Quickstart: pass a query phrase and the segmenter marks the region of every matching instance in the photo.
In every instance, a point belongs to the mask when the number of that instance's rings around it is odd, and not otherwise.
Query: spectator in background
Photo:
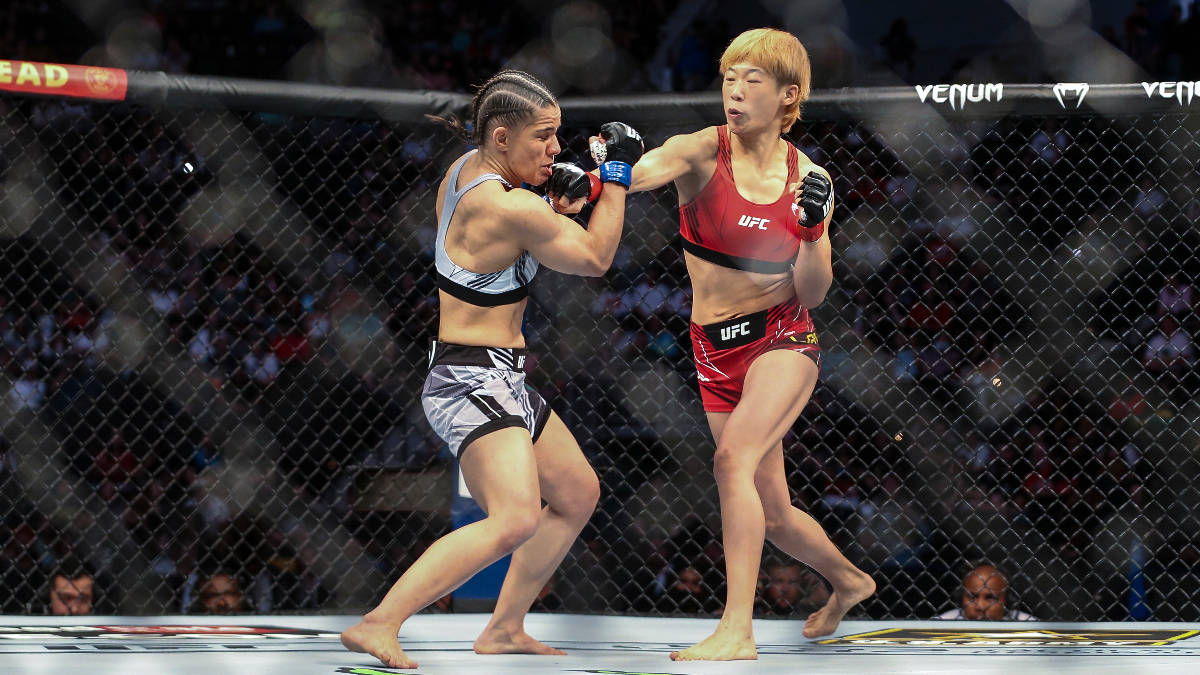
[[[1181,329],[1179,319],[1174,314],[1163,314],[1160,319],[1158,332],[1151,336],[1147,343],[1143,356],[1143,362],[1149,373],[1161,379],[1173,389],[1191,379],[1196,367],[1196,350],[1194,342],[1189,334]]]
[[[711,614],[719,609],[719,603],[711,591],[705,588],[701,571],[691,564],[685,564],[678,572],[668,570],[668,575],[674,577],[658,604],[658,610],[666,613]]]
[[[313,568],[318,554],[311,546],[294,547],[280,530],[273,528],[267,534],[268,549],[273,553],[252,583],[255,609],[260,612],[280,610],[320,609],[331,594]]]
[[[1025,621],[1037,621],[1032,615],[1008,606],[1008,581],[1005,575],[992,565],[985,563],[974,566],[963,580],[963,585],[961,606],[944,612],[934,618],[949,620]]]
[[[64,558],[50,576],[48,592],[49,613],[56,616],[93,615],[94,600],[97,592],[95,574],[75,558]]]
[[[214,571],[201,578],[196,587],[196,594],[192,603],[193,613],[222,614],[231,614],[245,610],[241,585],[236,576],[224,571]]]
[[[44,367],[39,363],[31,360],[30,366],[20,370],[20,375],[15,379],[9,393],[11,406],[14,411],[28,409],[35,412],[40,409],[45,401],[47,390],[47,385],[44,378]]]
[[[719,613],[721,609],[720,597],[713,591],[724,582],[718,567],[723,556],[721,543],[708,525],[693,514],[664,541],[663,557],[667,563],[655,575],[655,587],[661,591],[657,603],[657,610],[668,613],[697,613],[708,614]]]
[[[271,351],[265,339],[259,339],[254,341],[252,348],[243,358],[243,367],[247,376],[256,384],[262,386],[269,385],[278,378],[280,371],[280,361],[277,355]]]
[[[1200,296],[1195,293],[1194,287],[1179,274],[1170,274],[1158,294],[1157,315],[1171,314],[1183,319],[1192,313],[1200,302]]]
[[[759,608],[762,613],[777,616],[791,616],[806,615],[820,608],[828,601],[830,592],[821,579],[798,563],[775,560],[766,564],[764,584],[759,601]]]

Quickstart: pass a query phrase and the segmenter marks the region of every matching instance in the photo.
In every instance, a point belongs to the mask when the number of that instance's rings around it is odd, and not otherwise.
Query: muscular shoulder
[[[695,132],[673,136],[662,147],[679,162],[683,170],[676,174],[675,182],[681,204],[687,203],[702,190],[712,177],[716,166],[718,147],[718,127],[708,127]]]
[[[694,165],[715,158],[718,148],[718,127],[711,126],[692,133],[675,135],[669,138],[662,146],[670,152]]]
[[[529,190],[518,188],[507,188],[498,181],[490,181],[486,185],[491,188],[488,195],[491,199],[490,209],[495,213],[505,218],[514,217],[533,209],[548,209],[549,205],[541,197]]]
[[[497,181],[492,181],[493,191],[488,194],[490,202],[482,205],[492,216],[492,220],[506,233],[535,233],[540,230],[555,230],[558,226],[552,209],[546,201],[531,191],[518,188],[506,189]]]
[[[508,188],[498,180],[489,180],[475,187],[463,196],[455,212],[455,219],[467,218],[473,223],[472,228],[477,233],[495,228],[499,233],[520,221],[520,215],[540,206],[548,208],[547,203],[529,190]]]

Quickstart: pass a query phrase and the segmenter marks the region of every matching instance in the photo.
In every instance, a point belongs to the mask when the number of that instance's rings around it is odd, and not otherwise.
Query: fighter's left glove
[[[809,242],[816,242],[824,232],[825,222],[833,208],[833,191],[831,182],[825,175],[817,171],[810,171],[805,177],[797,192],[797,202],[800,211],[799,215],[800,235],[803,240]]]
[[[601,125],[599,138],[594,137],[590,140],[589,147],[592,157],[599,165],[600,181],[617,183],[628,189],[632,182],[632,167],[641,157],[644,150],[644,145],[640,134],[629,125],[621,122],[611,122]]]

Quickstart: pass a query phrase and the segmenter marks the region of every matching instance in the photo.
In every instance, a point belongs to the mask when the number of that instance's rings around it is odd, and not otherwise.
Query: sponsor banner
[[[1004,87],[1003,83],[976,83],[972,84],[949,84],[915,85],[915,89],[919,99],[923,103],[929,102],[943,104],[949,104],[950,110],[963,110],[966,104],[986,101],[991,102],[998,102],[1003,99]]]
[[[1060,106],[1064,109],[1077,109],[1082,105],[1089,90],[1089,83],[1058,83],[1053,86],[1053,93]]]
[[[978,631],[894,628],[817,641],[823,645],[951,647],[1065,647],[1069,648],[1092,647],[1153,647],[1162,646],[1200,634],[1200,630],[1096,630],[1070,631],[1050,629],[987,629]]]
[[[1196,93],[1200,91],[1200,82],[1194,81],[1176,82],[1168,81],[1160,82],[1142,82],[1141,85],[1146,94],[1147,98],[1175,99],[1179,105],[1190,105]]]
[[[0,60],[0,90],[27,93],[105,100],[125,100],[128,81],[126,71],[112,68],[7,60]]]
[[[0,643],[16,641],[138,639],[180,638],[193,639],[257,639],[262,640],[293,639],[338,638],[340,633],[273,626],[206,625],[81,625],[69,626],[1,625],[0,630]]]

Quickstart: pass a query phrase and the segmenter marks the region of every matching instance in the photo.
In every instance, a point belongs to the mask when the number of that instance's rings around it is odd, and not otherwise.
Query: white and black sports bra
[[[498,174],[486,173],[474,179],[460,190],[456,190],[459,176],[466,160],[477,150],[473,150],[462,157],[453,168],[448,179],[435,245],[435,256],[438,288],[459,299],[477,306],[491,307],[515,303],[528,296],[528,287],[537,271],[539,263],[530,252],[524,250],[513,265],[495,272],[477,273],[466,269],[453,262],[446,251],[446,239],[448,227],[458,202],[467,192],[488,180],[497,180],[511,189],[511,184]]]

